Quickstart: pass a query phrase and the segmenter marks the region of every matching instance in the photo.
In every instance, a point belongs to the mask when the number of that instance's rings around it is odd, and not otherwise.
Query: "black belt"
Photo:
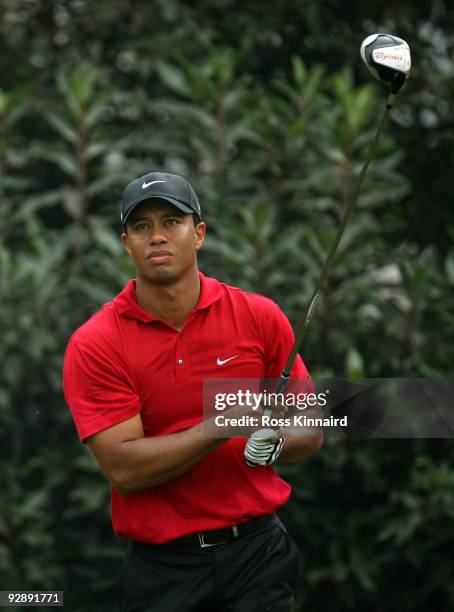
[[[201,548],[216,546],[227,543],[236,539],[252,533],[268,526],[276,520],[276,513],[271,514],[251,519],[241,524],[225,528],[199,533],[193,534],[179,538],[158,546],[165,546],[192,545]],[[135,547],[147,547],[149,544],[138,542],[133,542]]]

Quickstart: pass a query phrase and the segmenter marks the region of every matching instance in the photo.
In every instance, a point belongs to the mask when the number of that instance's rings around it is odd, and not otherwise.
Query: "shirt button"
[[[183,365],[183,359],[179,359],[178,361],[178,365],[181,365],[179,366]]]

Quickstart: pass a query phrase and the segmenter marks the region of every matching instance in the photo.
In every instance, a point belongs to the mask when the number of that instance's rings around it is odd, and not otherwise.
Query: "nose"
[[[160,224],[154,224],[152,229],[151,231],[150,240],[150,244],[156,245],[157,244],[162,244],[167,242],[167,240],[164,229]]]

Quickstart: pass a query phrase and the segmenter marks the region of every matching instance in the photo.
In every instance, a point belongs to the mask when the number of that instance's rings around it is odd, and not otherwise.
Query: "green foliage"
[[[21,120],[27,112],[29,105],[28,95],[32,87],[30,83],[23,83],[7,91],[0,88],[0,210],[3,220],[0,226],[0,240],[10,241],[10,234],[14,227],[15,205],[18,200],[31,184],[30,179],[21,171],[24,165],[25,157],[25,144],[26,140],[19,130]]]
[[[326,590],[336,593],[336,609],[353,611],[365,607],[373,611],[399,609],[407,611],[432,606],[435,599],[439,610],[448,610],[453,604],[452,591],[448,588],[450,568],[448,550],[453,540],[449,524],[452,519],[452,469],[448,460],[444,459],[450,452],[450,441],[408,441],[378,440],[373,442],[332,440],[319,456],[306,460],[304,473],[294,466],[279,469],[293,484],[293,504],[284,509],[284,517],[301,550],[303,566],[302,610],[315,606],[322,611],[332,610],[332,602],[323,595]],[[333,506],[333,513],[326,513],[326,506]],[[432,563],[436,564],[437,572],[429,570]]]
[[[108,154],[113,150],[113,140],[108,134],[107,122],[112,111],[112,95],[109,89],[98,87],[98,70],[89,63],[76,68],[69,76],[63,67],[56,75],[57,91],[61,98],[61,111],[54,110],[48,111],[38,105],[37,111],[41,114],[55,135],[49,141],[33,143],[29,150],[30,157],[40,163],[54,165],[62,176],[61,184],[57,187],[26,199],[21,208],[21,215],[23,219],[47,206],[60,206],[68,216],[80,226],[84,225],[94,206],[93,200],[124,180],[125,174],[108,164]],[[118,155],[122,155],[122,143],[116,142],[115,147]]]
[[[185,3],[177,0],[115,4],[104,2],[0,2],[2,40],[0,106],[0,436],[2,487],[0,494],[0,588],[64,589],[68,610],[112,611],[123,546],[113,535],[109,520],[109,488],[88,450],[80,447],[61,389],[61,366],[66,343],[73,330],[121,289],[134,272],[118,237],[120,192],[129,179],[156,168],[186,174],[197,189],[208,226],[208,237],[200,259],[200,269],[226,282],[270,296],[286,311],[294,327],[300,321],[360,170],[384,103],[384,93],[358,69],[357,49],[363,33],[388,29],[410,40],[416,66],[384,133],[301,352],[313,376],[450,376],[454,359],[454,219],[452,213],[452,61],[452,14],[434,6],[429,21],[415,2],[384,8],[379,2],[362,8],[309,2],[303,12],[292,2],[280,2],[266,11],[254,1],[233,12],[230,1]],[[304,610],[400,610],[451,609],[452,452],[449,441],[371,441],[328,440],[320,454],[301,463],[278,468],[294,485],[292,501],[283,511],[303,554],[300,601]]]

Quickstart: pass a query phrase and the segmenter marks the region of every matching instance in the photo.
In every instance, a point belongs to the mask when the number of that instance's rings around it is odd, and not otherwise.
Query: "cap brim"
[[[125,225],[127,221],[131,214],[139,204],[147,200],[155,199],[159,200],[163,200],[171,204],[177,208],[181,211],[187,214],[198,214],[196,211],[177,200],[169,196],[148,196],[144,195],[144,197],[139,199],[132,204],[126,215],[124,219],[122,219],[122,224]]]

